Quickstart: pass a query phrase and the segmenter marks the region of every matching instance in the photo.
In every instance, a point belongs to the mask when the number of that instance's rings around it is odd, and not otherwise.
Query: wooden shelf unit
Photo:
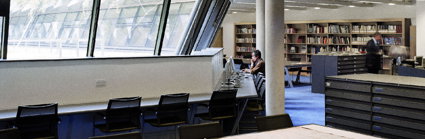
[[[235,24],[235,39],[234,52],[235,50],[234,58],[239,59],[250,59],[251,57],[251,51],[252,53],[255,49],[256,51],[256,25],[251,23],[241,23],[239,24]]]
[[[285,36],[284,34],[285,41],[284,48],[285,46],[285,53],[284,53],[286,60],[292,60],[311,61],[311,56],[319,52],[321,48],[326,51],[346,51],[349,49],[352,51],[356,49],[364,52],[367,41],[369,41],[374,33],[379,32],[382,34],[383,38],[390,38],[396,40],[398,39],[398,43],[393,45],[400,45],[410,47],[410,33],[411,19],[407,18],[393,18],[391,19],[363,19],[341,20],[326,20],[304,21],[285,21]],[[245,23],[241,24],[235,24],[235,57],[248,55],[248,53],[244,54],[239,53],[236,48],[241,46],[242,43],[238,43],[238,38],[243,36],[251,38],[256,38],[255,33],[251,33],[245,34],[237,31],[242,28],[255,28],[255,23]],[[345,44],[341,44],[340,42],[315,44],[317,43],[308,43],[307,41],[309,37],[327,38],[346,38]],[[399,28],[394,31],[384,31],[377,27],[386,28],[389,26]],[[382,45],[385,53],[388,48],[394,44],[386,44],[383,39]],[[243,45],[245,47],[255,47],[255,42]],[[384,65],[383,68],[388,69],[391,65]],[[356,27],[361,27],[362,31],[357,31]],[[340,27],[344,28],[344,30],[340,28],[334,29]],[[368,28],[369,26],[369,30],[363,30]],[[362,41],[354,41],[362,39]],[[248,56],[244,57],[248,59]]]

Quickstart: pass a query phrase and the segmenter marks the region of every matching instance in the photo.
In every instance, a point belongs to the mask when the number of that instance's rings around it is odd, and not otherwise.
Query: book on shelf
[[[255,48],[253,47],[236,47],[236,52],[251,52],[255,51]]]
[[[377,29],[375,25],[353,25],[352,30],[353,33],[374,33],[378,30]]]
[[[378,25],[378,32],[383,33],[402,33],[402,26],[400,25]]]
[[[305,43],[305,36],[300,36],[298,37],[296,42],[299,43]]]
[[[350,37],[330,37],[329,44],[350,44]]]
[[[308,28],[307,32],[310,33],[314,33],[318,34],[323,33],[328,33],[328,29],[325,27],[315,24],[308,24]]]
[[[349,30],[350,27],[347,25],[329,25],[329,32],[335,34],[346,33],[350,33]]]
[[[402,37],[383,37],[383,41],[385,45],[401,45],[402,43]]]
[[[256,29],[254,28],[250,28],[244,27],[242,28],[237,28],[237,33],[240,34],[252,34],[256,32]]]
[[[236,43],[255,43],[256,42],[256,38],[236,38]]]
[[[353,38],[352,44],[361,45],[366,45],[368,41],[369,41],[374,38],[370,37],[353,37],[352,40]]]
[[[310,44],[328,44],[329,42],[329,38],[325,36],[319,36],[315,37],[307,37],[307,43]]]

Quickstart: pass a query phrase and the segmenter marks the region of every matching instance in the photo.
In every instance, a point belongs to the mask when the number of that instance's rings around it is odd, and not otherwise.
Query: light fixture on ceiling
[[[317,10],[322,8],[318,7],[315,7],[316,8],[313,8]]]
[[[234,11],[231,13],[235,14],[239,12]]]
[[[284,9],[285,11],[289,11],[291,9]]]
[[[396,5],[395,3],[389,3],[387,4],[391,6]]]
[[[357,6],[351,5],[347,6],[351,8],[353,8]]]

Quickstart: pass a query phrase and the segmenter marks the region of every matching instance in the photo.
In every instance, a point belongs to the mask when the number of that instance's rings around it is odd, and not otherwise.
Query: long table
[[[253,98],[258,96],[256,90],[253,80],[251,75],[241,78],[241,83],[239,89],[238,87],[237,99],[240,100],[242,108],[240,107],[238,116],[236,121],[233,127],[232,134],[235,134],[237,129],[244,110],[245,110],[246,104],[249,98]],[[88,104],[70,105],[59,105],[58,110],[58,115],[70,115],[75,114],[88,113],[104,111],[107,109],[108,102],[106,101],[104,102],[92,103]],[[193,104],[207,102],[211,99],[212,92],[205,93],[196,95],[190,95],[189,100],[188,100],[190,104]],[[0,111],[0,120],[3,121],[13,120],[16,116],[17,112],[17,109],[10,110]],[[141,108],[145,108],[156,107],[159,103],[159,98],[149,98],[141,100]]]
[[[379,139],[376,137],[370,136],[352,132],[317,125],[304,125],[306,126],[301,126],[283,129],[269,131],[253,133],[246,134],[233,136],[228,136],[221,139],[273,139],[285,138],[302,139],[316,138],[314,139],[345,139],[349,138],[356,139]]]

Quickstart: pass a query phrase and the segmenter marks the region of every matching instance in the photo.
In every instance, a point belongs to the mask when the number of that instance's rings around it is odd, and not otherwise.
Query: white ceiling
[[[336,9],[342,7],[371,7],[375,6],[379,4],[384,4],[405,5],[411,5],[415,4],[415,0],[284,0],[285,2],[285,9],[292,10],[305,10],[313,8],[319,9],[317,8]],[[254,12],[255,10],[255,6],[256,0],[232,0],[232,2],[231,6],[229,10],[233,12]]]

